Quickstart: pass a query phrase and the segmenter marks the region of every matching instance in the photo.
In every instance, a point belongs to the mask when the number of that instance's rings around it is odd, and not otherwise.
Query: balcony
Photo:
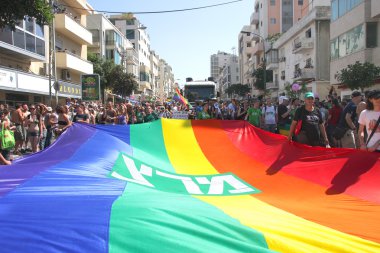
[[[256,43],[256,44],[253,49],[253,54],[256,55],[262,53],[264,50],[264,44],[263,42],[260,42]]]
[[[259,13],[257,12],[253,12],[250,19],[250,23],[255,25],[258,24],[259,24]]]
[[[293,49],[293,53],[302,53],[307,50],[314,48],[314,43],[312,38],[302,38],[304,39],[296,40],[294,42]]]
[[[91,45],[92,43],[92,33],[68,15],[64,13],[60,13],[55,15],[55,17],[56,31],[71,39],[79,44],[84,45]]]
[[[305,80],[314,79],[316,78],[315,69],[313,68],[302,68],[304,69],[299,69],[295,70],[294,75],[294,81]]]
[[[274,62],[268,62],[266,65],[266,69],[269,70],[274,70],[279,68],[279,64],[277,60],[277,62],[273,61]]]
[[[90,62],[81,58],[78,56],[67,51],[57,51],[56,56],[56,65],[58,68],[67,69],[83,74],[92,74],[93,72],[93,64]]]
[[[139,90],[139,91],[144,92],[146,90],[151,90],[151,86],[149,82],[145,81],[140,81]]]
[[[278,89],[278,81],[275,81],[271,82],[267,82],[266,85],[266,89]]]

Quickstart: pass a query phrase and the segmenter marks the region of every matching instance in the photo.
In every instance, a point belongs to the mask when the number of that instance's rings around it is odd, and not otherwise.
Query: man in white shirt
[[[270,132],[275,133],[277,128],[277,119],[278,121],[277,114],[277,108],[272,103],[272,101],[269,97],[266,101],[266,103],[262,109],[262,118],[264,126],[264,129]]]

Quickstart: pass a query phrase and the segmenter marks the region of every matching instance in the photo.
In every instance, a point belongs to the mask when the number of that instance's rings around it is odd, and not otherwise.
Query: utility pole
[[[55,101],[57,106],[58,104],[58,94],[59,86],[57,78],[56,60],[55,41],[55,20],[54,16],[55,12],[54,0],[49,0],[49,4],[52,12],[53,14],[53,19],[49,25],[49,59],[48,63],[49,81],[49,105],[52,106],[52,88],[56,89],[55,90]]]

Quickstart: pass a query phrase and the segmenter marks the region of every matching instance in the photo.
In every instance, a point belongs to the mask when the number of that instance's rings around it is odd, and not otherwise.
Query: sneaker
[[[21,152],[23,155],[24,153],[25,155],[26,151],[25,149],[21,149],[20,153]]]

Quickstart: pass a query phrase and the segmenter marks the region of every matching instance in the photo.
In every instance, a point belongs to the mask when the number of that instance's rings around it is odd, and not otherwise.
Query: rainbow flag
[[[331,252],[380,252],[380,170],[378,154],[346,149],[312,148],[288,142],[284,136],[267,133],[243,121],[225,121],[209,120],[199,121],[164,119],[140,125],[112,126],[74,124],[51,146],[43,151],[16,161],[13,165],[0,167],[0,238],[1,252],[110,252],[114,253],[125,252],[285,252],[289,253],[300,252],[310,253]]]
[[[173,94],[173,100],[175,100],[175,101],[183,103],[185,105],[189,105],[191,109],[193,107],[191,106],[186,98],[182,96],[182,95],[178,89],[177,87],[175,90],[174,96]]]

